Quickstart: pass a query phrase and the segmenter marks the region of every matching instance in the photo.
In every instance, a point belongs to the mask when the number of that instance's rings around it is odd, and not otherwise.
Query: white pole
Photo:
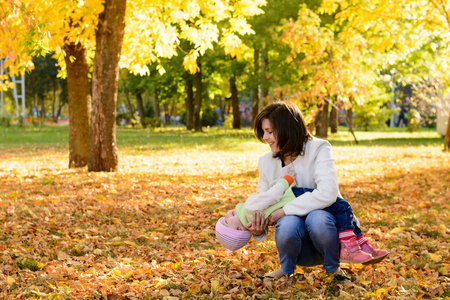
[[[12,78],[12,80],[14,84],[13,92],[13,96],[15,101],[16,109],[17,121],[19,121],[20,116],[20,112],[18,99],[17,90],[17,83],[15,77],[15,75],[13,75]]]
[[[22,111],[23,121],[25,124],[26,110],[25,91],[25,74],[22,74],[21,82],[22,106]]]

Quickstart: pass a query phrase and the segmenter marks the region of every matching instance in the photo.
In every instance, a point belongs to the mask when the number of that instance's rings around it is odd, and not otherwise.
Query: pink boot
[[[361,250],[359,246],[355,236],[352,237],[344,240],[340,240],[341,244],[340,261],[342,262],[357,263],[368,263],[368,262],[373,260],[373,259],[372,255]]]
[[[373,257],[373,259],[367,262],[363,263],[364,264],[374,264],[379,262],[383,260],[389,253],[389,252],[385,250],[381,250],[377,249],[367,241],[367,242],[360,246],[362,251],[366,252],[372,255]]]

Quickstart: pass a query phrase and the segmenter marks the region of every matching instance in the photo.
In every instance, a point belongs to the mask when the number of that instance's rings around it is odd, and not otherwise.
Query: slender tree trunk
[[[194,101],[193,84],[192,75],[187,72],[185,74],[185,81],[186,101],[185,99],[186,107],[186,126],[187,130],[191,130],[194,129],[194,117],[193,119],[194,111]]]
[[[329,103],[326,101],[324,101],[319,111],[316,126],[316,135],[321,138],[326,138],[327,136],[329,119],[328,114],[329,116]]]
[[[447,125],[447,129],[444,141],[444,151],[449,152],[450,152],[450,114],[449,117]]]
[[[158,90],[156,90],[155,93],[155,120],[155,126],[157,127],[161,127],[161,109],[159,101]]]
[[[338,131],[338,110],[337,110],[335,105],[332,105],[331,110],[331,119],[330,121],[331,133],[337,133]]]
[[[52,107],[52,118],[55,119],[56,119],[56,110],[57,112],[56,107],[56,80],[53,80],[52,83],[53,98]]]
[[[142,94],[139,91],[136,95],[136,97],[137,107],[140,119],[140,122],[143,128],[146,128],[145,118],[145,114],[144,110]]]
[[[349,130],[353,136],[356,144],[359,144],[359,142],[356,137],[356,136],[353,130],[353,113],[352,108],[347,108],[345,118],[346,124]]]
[[[222,122],[222,126],[225,121],[226,102],[226,100],[221,96],[219,96],[219,103],[220,111],[220,115]]]
[[[125,25],[125,20],[126,0],[105,0],[104,5],[104,10],[99,16],[96,34],[96,46],[94,63],[93,78],[92,117],[91,121],[89,162],[88,167],[89,171],[113,171],[117,169],[118,165],[118,157],[115,132],[116,130],[116,124],[115,120],[119,71],[119,59],[123,40]]]
[[[238,91],[236,84],[236,77],[234,74],[230,79],[230,84],[231,98],[233,113],[233,129],[240,129],[241,125],[240,118],[239,106]]]
[[[268,98],[267,100],[269,88],[266,76],[267,76],[267,74],[269,65],[268,54],[266,51],[263,51],[263,55],[261,57],[261,83],[262,87],[261,92],[261,97],[265,106],[269,105],[268,104]]]
[[[86,49],[80,44],[75,44],[71,43],[64,46],[66,54],[65,59],[67,74],[67,93],[69,117],[69,168],[85,167],[88,163],[89,153],[89,143],[91,112],[91,89],[89,79],[89,66],[87,62],[87,56]],[[71,62],[70,57],[76,58]]]
[[[127,103],[127,108],[130,116],[130,122],[133,127],[134,127],[134,123],[131,120],[135,119],[134,118],[134,109],[130,100],[128,92],[125,92],[125,96]]]
[[[194,115],[194,127],[195,131],[202,131],[201,121],[200,116],[202,101],[202,69],[200,59],[200,57],[197,61],[197,62],[199,69],[197,73],[195,73],[195,87],[196,89],[195,94]]]
[[[254,77],[255,81],[254,83],[255,85],[253,89],[252,106],[252,124],[254,124],[256,118],[259,112],[259,91],[258,87],[259,85],[259,81],[257,80],[259,72],[259,49],[254,49]]]

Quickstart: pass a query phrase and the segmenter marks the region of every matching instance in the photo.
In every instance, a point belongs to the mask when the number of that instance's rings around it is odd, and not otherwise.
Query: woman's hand
[[[266,221],[264,214],[259,211],[255,211],[257,212],[253,212],[252,218],[252,222],[248,223],[246,227],[253,235],[258,236],[264,233],[266,226],[267,228],[268,218]]]
[[[285,216],[285,213],[283,209],[281,208],[280,208],[269,214],[271,215],[267,218],[268,224],[268,225],[272,225],[276,224],[278,220]]]

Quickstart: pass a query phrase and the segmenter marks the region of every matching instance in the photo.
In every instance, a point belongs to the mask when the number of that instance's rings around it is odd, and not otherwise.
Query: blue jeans
[[[349,230],[353,230],[356,236],[361,236],[362,234],[361,230],[357,221],[353,213],[352,208],[348,202],[342,198],[336,197],[336,202],[329,206],[323,209],[324,210],[332,214],[336,218],[337,222],[337,228],[338,232]],[[311,192],[315,189],[299,187],[293,187],[292,190],[295,196],[298,197],[303,194],[307,192]]]
[[[305,217],[301,217],[293,215],[287,215],[278,220],[275,230],[275,239],[283,274],[288,275],[293,274],[297,265],[308,267],[323,264],[327,273],[334,272],[339,268],[340,249],[337,229],[336,226],[336,218],[330,213],[323,210],[316,210],[311,212]]]

